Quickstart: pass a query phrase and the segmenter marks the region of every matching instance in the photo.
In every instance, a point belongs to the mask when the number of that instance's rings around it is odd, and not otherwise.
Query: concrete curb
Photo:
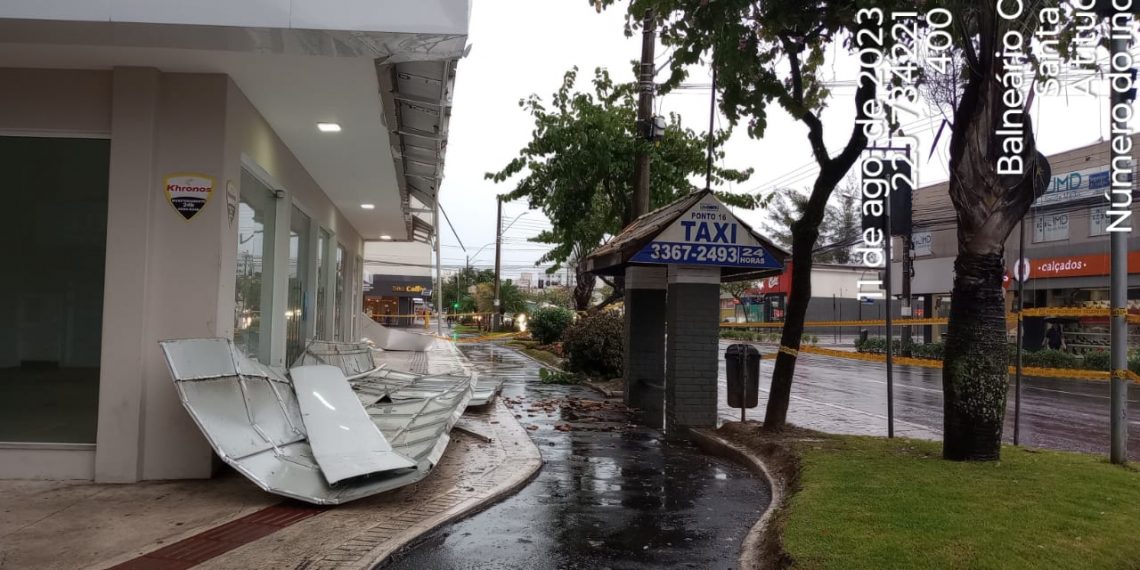
[[[610,390],[591,382],[586,382],[582,384],[607,398],[612,398],[616,399],[624,397],[624,391],[614,391]]]
[[[341,567],[365,570],[382,566],[391,556],[405,549],[413,547],[429,533],[441,527],[468,517],[488,508],[518,491],[535,477],[543,464],[540,451],[527,434],[524,427],[504,406],[498,398],[492,404],[498,411],[503,410],[503,414],[516,424],[517,428],[523,435],[527,443],[522,457],[518,458],[517,471],[510,477],[498,485],[486,496],[461,502],[453,508],[421,521],[389,539],[386,543],[354,564]]]
[[[476,501],[462,503],[459,508],[422,522],[390,540],[378,557],[368,563],[348,566],[344,568],[363,569],[380,568],[395,554],[406,549],[413,548],[417,545],[431,532],[441,527],[472,516],[511,496],[535,478],[543,463],[541,457],[527,459],[520,472],[499,486],[488,496]]]
[[[690,429],[693,442],[706,453],[731,460],[744,465],[755,474],[768,481],[771,492],[771,500],[768,507],[747,534],[742,544],[739,562],[742,570],[747,570],[768,568],[767,561],[764,557],[765,544],[778,539],[774,534],[776,530],[773,525],[776,512],[783,507],[787,495],[786,482],[773,474],[762,458],[744,447],[731,442],[721,437],[711,430],[705,429]]]

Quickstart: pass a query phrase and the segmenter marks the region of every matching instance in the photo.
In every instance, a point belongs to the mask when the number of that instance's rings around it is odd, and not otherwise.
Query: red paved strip
[[[326,508],[296,503],[281,503],[205,531],[115,566],[110,570],[184,570],[266,536],[303,520],[320,514]]]

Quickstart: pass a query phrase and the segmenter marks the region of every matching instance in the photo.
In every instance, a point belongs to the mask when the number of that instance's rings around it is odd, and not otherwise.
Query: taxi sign
[[[637,263],[689,265],[745,268],[752,269],[782,269],[783,265],[724,204],[713,195],[705,196],[637,252],[629,261]]]

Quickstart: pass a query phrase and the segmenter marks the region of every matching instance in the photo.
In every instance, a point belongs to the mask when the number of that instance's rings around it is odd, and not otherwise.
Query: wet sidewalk
[[[317,507],[265,493],[231,470],[214,479],[118,485],[44,481],[0,481],[0,565],[1,569],[46,568],[227,568],[367,568],[430,529],[478,509],[526,483],[541,465],[539,452],[505,403],[499,400],[482,408],[469,408],[460,424],[493,439],[489,442],[456,429],[440,464],[420,483],[329,509]],[[386,359],[391,367],[434,372],[454,369],[465,364],[450,343],[439,342],[435,352],[392,354]]]
[[[604,399],[587,387],[543,384],[538,380],[539,364],[513,351],[484,344],[460,346],[479,371],[505,377],[504,398],[540,448],[545,464],[536,479],[517,494],[472,517],[430,533],[417,547],[395,555],[383,568],[412,569],[462,569],[736,568],[743,538],[770,503],[768,485],[739,466],[703,455],[692,444],[664,442],[657,432],[632,424],[630,415],[618,401]]]

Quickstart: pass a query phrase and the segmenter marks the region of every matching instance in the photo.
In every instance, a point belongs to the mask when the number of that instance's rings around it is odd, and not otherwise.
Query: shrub
[[[912,356],[915,358],[942,360],[944,353],[944,344],[939,342],[927,344],[912,344],[911,347]]]
[[[1023,354],[1023,365],[1027,367],[1058,368],[1063,368],[1072,369],[1081,368],[1081,359],[1071,354],[1058,350],[1047,349],[1036,352],[1027,352]]]
[[[1135,373],[1140,374],[1140,350],[1139,352],[1134,353],[1129,360],[1128,365],[1130,370]]]
[[[544,307],[536,310],[529,316],[528,327],[533,338],[543,344],[550,344],[559,340],[567,327],[573,321],[574,315],[572,311],[559,307]]]
[[[876,354],[885,354],[886,350],[886,339],[883,337],[869,337],[865,342],[861,342],[857,339],[855,342],[857,352],[864,352]],[[902,355],[902,343],[901,339],[894,339],[892,344],[893,350],[893,354],[898,355]]]
[[[623,371],[623,320],[621,316],[610,312],[601,312],[596,314],[583,317],[567,327],[563,334],[563,348],[567,357],[567,368],[571,371],[603,378],[610,378],[621,376]]]
[[[1084,369],[1107,371],[1110,369],[1110,352],[1102,350],[1096,350],[1084,354],[1082,365]]]

